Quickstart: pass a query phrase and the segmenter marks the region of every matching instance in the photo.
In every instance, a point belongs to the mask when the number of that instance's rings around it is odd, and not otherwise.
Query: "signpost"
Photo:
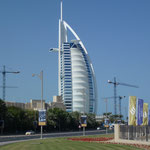
[[[85,127],[87,127],[87,116],[85,115],[81,115],[81,125],[83,128],[83,136],[85,136]]]
[[[41,140],[42,138],[43,126],[46,125],[46,110],[43,109],[43,70],[39,73],[41,74],[32,74],[33,78],[34,76],[38,76],[40,78],[41,82],[41,110],[39,110],[39,126],[41,126]]]
[[[105,122],[104,127],[106,127],[106,134],[109,132],[107,131],[109,127],[109,120],[110,119],[106,118],[104,124]]]
[[[42,128],[43,130],[42,126],[46,126],[46,110],[44,109],[40,110],[39,111],[39,122],[38,123],[40,127],[41,125],[41,138],[42,140],[42,135],[43,133]]]

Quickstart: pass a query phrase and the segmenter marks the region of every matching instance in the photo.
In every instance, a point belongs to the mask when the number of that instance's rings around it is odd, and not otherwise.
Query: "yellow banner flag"
[[[131,125],[137,126],[136,125],[136,96],[130,96],[129,99],[129,120],[128,124]]]
[[[143,106],[143,125],[148,125],[148,103],[144,103]]]

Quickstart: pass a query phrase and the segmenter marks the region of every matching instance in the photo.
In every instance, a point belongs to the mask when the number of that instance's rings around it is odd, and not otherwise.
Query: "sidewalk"
[[[101,143],[116,144],[127,145],[134,146],[138,148],[141,148],[145,150],[150,150],[150,140],[149,142],[143,141],[129,140],[121,140],[123,139],[116,140],[114,139],[112,140],[100,142]]]
[[[122,143],[133,144],[146,145],[150,145],[150,141],[146,141],[148,142],[144,141],[130,140],[118,139],[120,140],[113,140],[108,142]]]

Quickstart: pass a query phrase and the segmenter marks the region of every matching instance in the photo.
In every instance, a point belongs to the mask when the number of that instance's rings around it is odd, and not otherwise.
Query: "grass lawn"
[[[105,144],[93,142],[89,142],[75,141],[71,141],[66,139],[68,138],[48,138],[50,139],[36,140],[32,140],[24,142],[20,142],[7,145],[1,146],[0,145],[0,150],[138,150],[138,148],[131,146],[124,145],[110,144]],[[101,135],[99,136],[87,136],[90,137],[112,137],[112,135],[104,136],[106,135]]]

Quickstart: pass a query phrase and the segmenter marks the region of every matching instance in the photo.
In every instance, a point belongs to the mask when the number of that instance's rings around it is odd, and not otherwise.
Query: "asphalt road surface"
[[[41,137],[41,135],[40,134],[36,134],[34,135],[16,135],[4,136],[0,136],[0,145],[3,145],[16,142],[29,140],[34,139],[40,139]],[[83,135],[83,131],[80,131],[76,132],[67,132],[51,133],[45,133],[43,134],[43,138],[47,138],[60,137],[78,136],[82,136]],[[85,135],[95,135],[102,134],[106,134],[106,131],[104,130],[94,130],[90,131],[85,131]],[[114,132],[112,131],[108,132],[110,133]]]

